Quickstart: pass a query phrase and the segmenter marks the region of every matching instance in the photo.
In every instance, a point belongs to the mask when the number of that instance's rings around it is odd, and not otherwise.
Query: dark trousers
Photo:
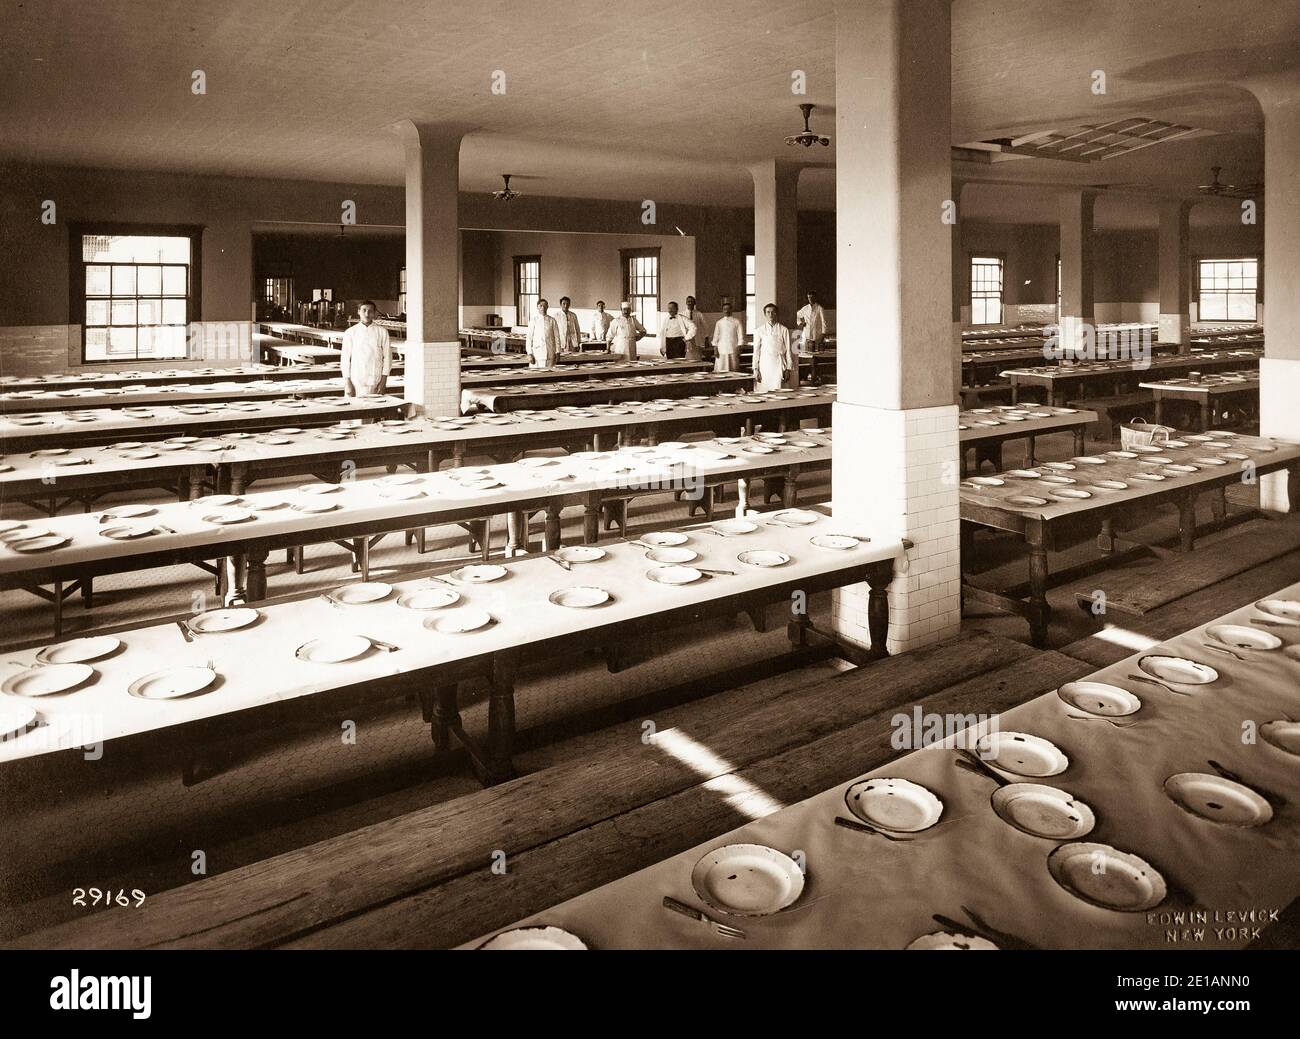
[[[683,359],[686,355],[686,346],[684,337],[665,337],[665,343],[666,357],[669,359]]]

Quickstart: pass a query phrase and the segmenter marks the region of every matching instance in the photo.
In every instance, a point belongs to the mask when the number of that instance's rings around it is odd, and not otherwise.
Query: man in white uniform
[[[358,322],[347,329],[342,339],[341,372],[345,397],[385,392],[387,378],[391,372],[392,356],[389,332],[384,328],[373,323],[378,307],[367,299],[358,306]]]
[[[608,343],[611,351],[623,354],[630,361],[635,361],[637,357],[637,342],[649,333],[639,319],[632,315],[630,302],[624,301],[621,305],[621,314],[613,320],[609,326]]]
[[[686,357],[686,344],[695,338],[697,331],[695,325],[678,314],[678,305],[674,300],[668,303],[668,317],[659,329],[659,352],[665,359],[681,359]]]
[[[570,310],[571,300],[566,296],[560,298],[560,310],[555,317],[560,333],[562,352],[576,352],[581,350],[581,332],[577,315]]]
[[[789,330],[778,321],[778,308],[773,302],[764,307],[764,319],[754,332],[753,367],[756,391],[769,392],[780,389],[793,365]]]
[[[614,317],[605,310],[605,304],[604,300],[598,300],[592,326],[592,342],[606,343],[610,326]]]
[[[703,358],[703,346],[708,340],[708,332],[706,327],[704,314],[698,309],[696,298],[689,295],[686,299],[686,305],[685,318],[696,328],[696,334],[692,339],[688,339],[686,357],[691,360],[699,360]]]
[[[552,367],[556,364],[561,345],[561,335],[556,320],[547,314],[548,302],[543,298],[536,304],[536,313],[531,319],[528,327],[525,346],[533,367]]]
[[[824,310],[818,302],[816,293],[809,291],[806,297],[808,303],[798,311],[798,327],[803,331],[800,353],[812,353],[825,338],[827,333],[826,320]]]
[[[739,370],[739,356],[741,347],[744,341],[744,329],[741,320],[733,315],[733,304],[727,300],[723,305],[723,315],[716,323],[712,333],[711,342],[716,354],[715,372],[733,372]]]

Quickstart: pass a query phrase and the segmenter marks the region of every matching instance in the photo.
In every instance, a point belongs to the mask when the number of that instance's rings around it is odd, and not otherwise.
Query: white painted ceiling
[[[509,171],[517,189],[544,195],[746,205],[753,199],[746,163],[795,154],[782,137],[800,128],[798,101],[816,102],[813,129],[834,132],[833,0],[639,0],[206,0],[0,0],[7,58],[0,65],[0,160],[389,184],[401,183],[401,150],[388,127],[403,118],[469,125],[462,149],[462,189],[490,192]],[[957,143],[1133,116],[1179,122],[1221,132],[1093,165],[1034,160],[954,167],[958,175],[1041,186],[981,190],[986,218],[999,219],[1060,184],[1111,183],[1128,192],[1190,193],[1220,164],[1229,183],[1262,179],[1262,126],[1255,100],[1237,84],[1245,77],[1300,64],[1300,5],[1292,0],[1141,0],[955,0],[953,11],[953,139]],[[834,207],[833,145],[801,179],[801,205],[828,210]],[[1108,93],[1098,97],[1089,89],[1094,69],[1106,71]],[[791,95],[791,72],[807,73],[807,97]],[[206,72],[206,95],[190,92],[195,68]],[[506,73],[505,96],[490,91],[496,70]]]

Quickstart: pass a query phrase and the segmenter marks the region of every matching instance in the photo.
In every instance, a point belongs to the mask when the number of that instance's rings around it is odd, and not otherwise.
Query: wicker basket
[[[1135,419],[1130,422],[1120,426],[1120,438],[1122,448],[1128,450],[1136,446],[1148,446],[1162,444],[1166,442],[1174,431],[1172,428],[1147,422],[1142,419]]]

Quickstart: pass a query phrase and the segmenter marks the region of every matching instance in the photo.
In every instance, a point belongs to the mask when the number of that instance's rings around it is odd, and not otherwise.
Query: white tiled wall
[[[913,543],[889,590],[890,621],[887,647],[891,654],[916,648],[954,634],[960,626],[958,407],[950,406],[897,411],[839,402],[834,405],[835,452],[832,482],[832,499],[836,519],[843,519],[845,528],[877,538],[905,538]],[[864,585],[839,590],[833,602],[834,627],[840,636],[862,646],[870,645],[867,621],[868,587]]]
[[[404,377],[406,400],[416,405],[416,414],[455,415],[460,412],[460,345],[458,341],[447,343],[409,344],[406,351]]]
[[[1300,413],[1295,405],[1300,399],[1300,360],[1264,357],[1260,361],[1260,431],[1262,435],[1300,443]],[[1288,502],[1286,472],[1262,476],[1260,480],[1260,503],[1263,508],[1280,511],[1300,508],[1300,502]]]

